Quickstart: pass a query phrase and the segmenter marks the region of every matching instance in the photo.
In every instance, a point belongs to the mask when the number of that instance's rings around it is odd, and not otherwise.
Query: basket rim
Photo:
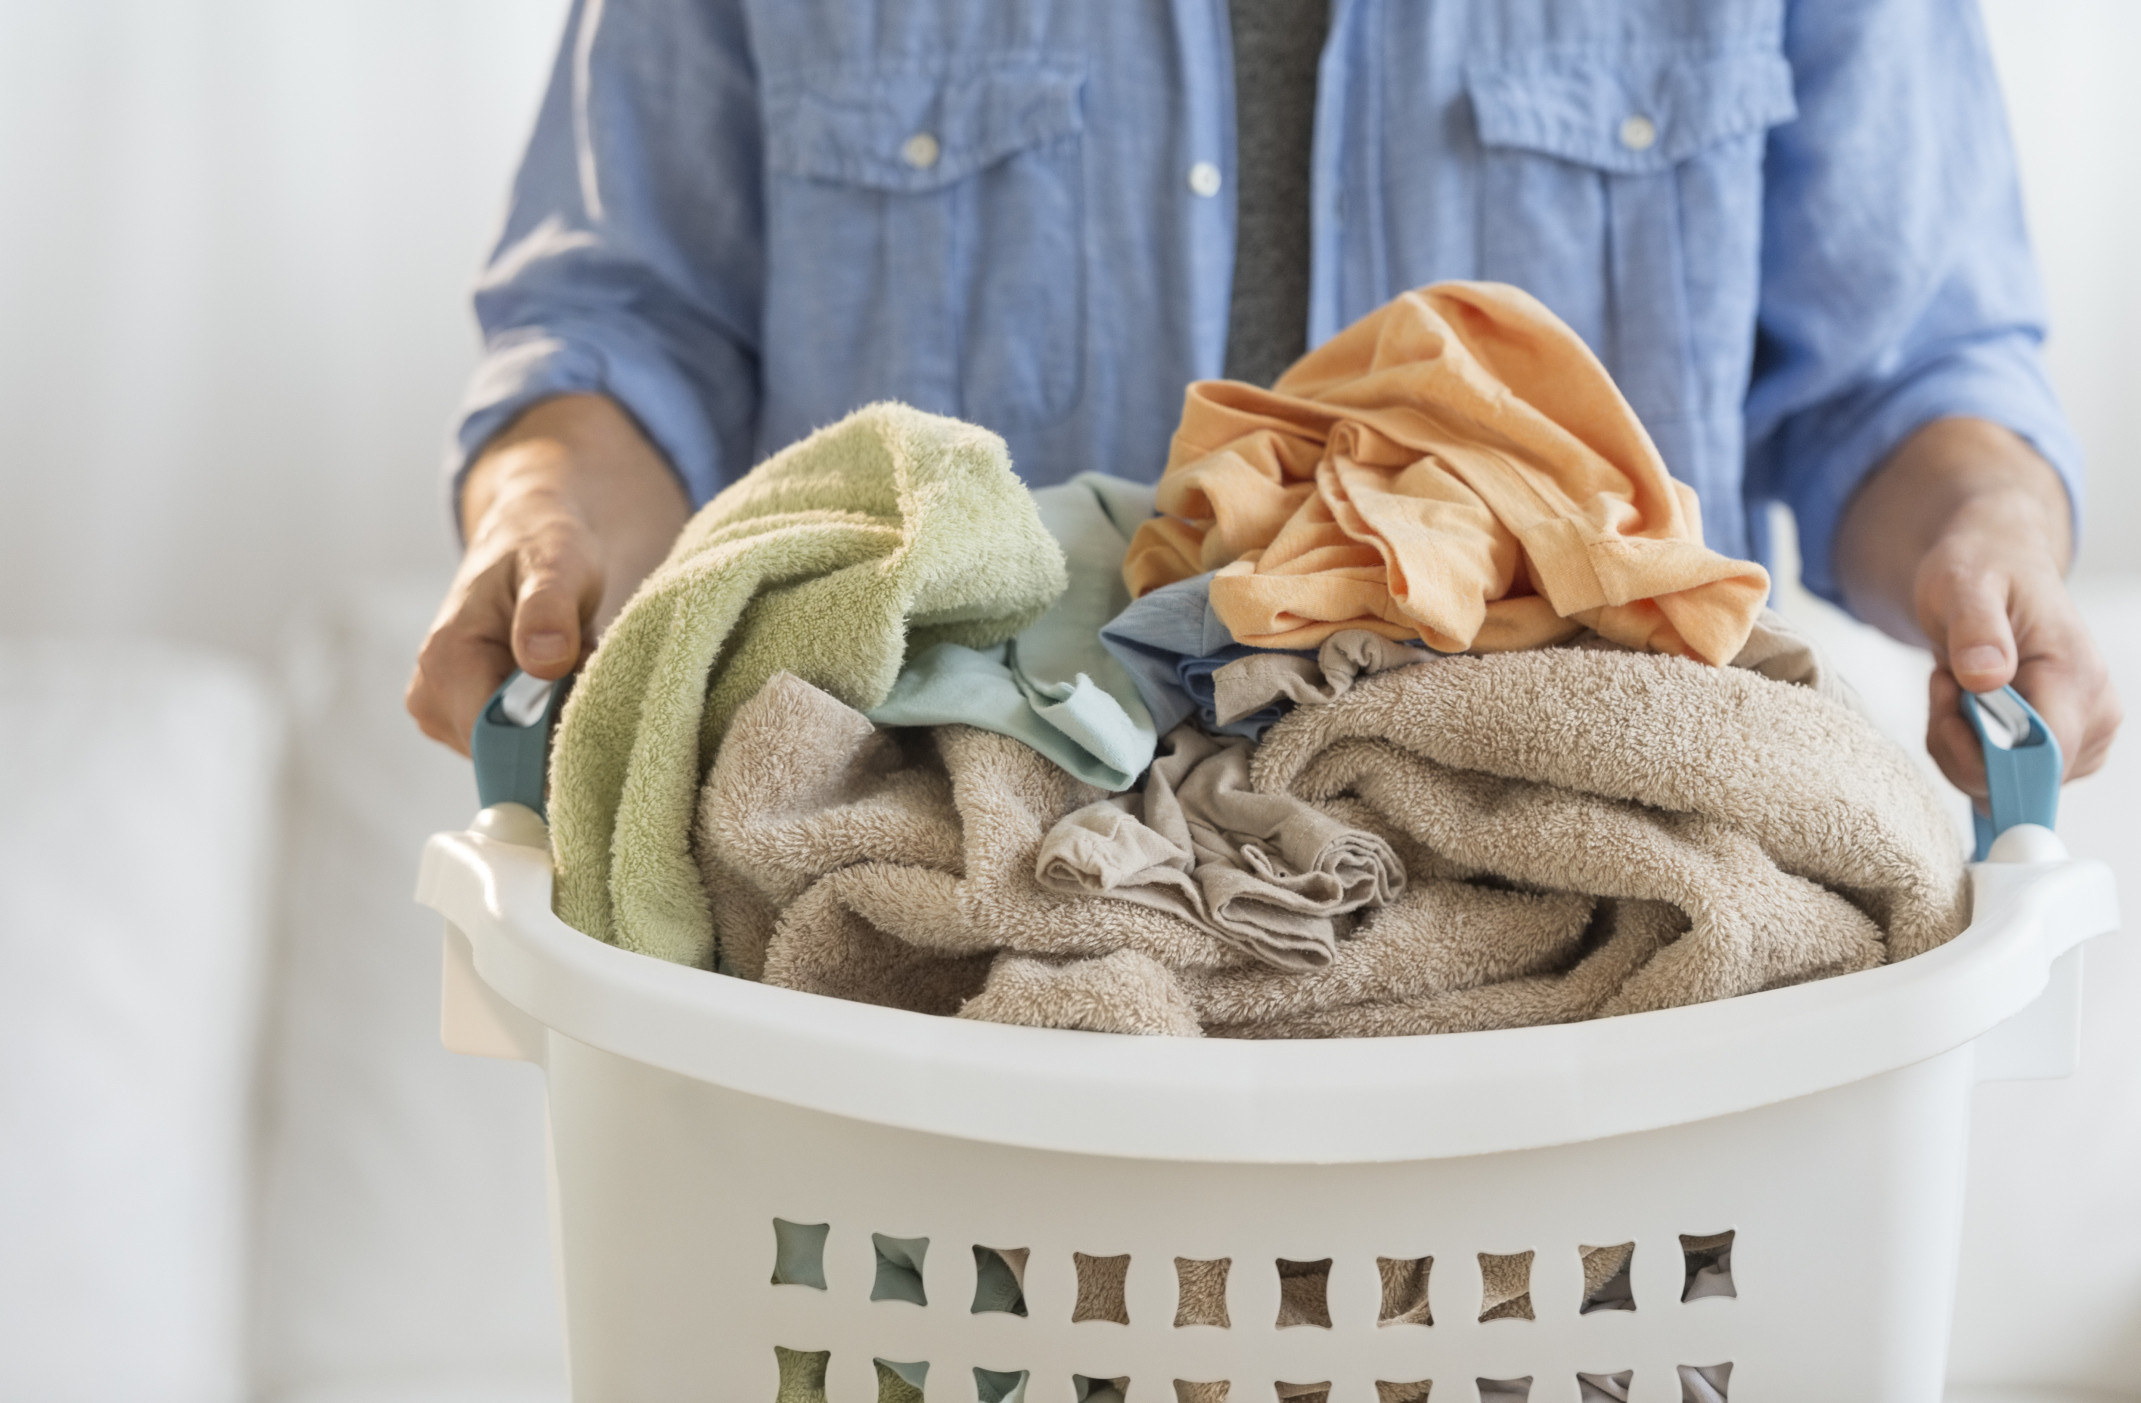
[[[426,846],[417,895],[468,942],[476,975],[507,1003],[555,1034],[686,1077],[852,1119],[958,1138],[1083,1154],[1207,1162],[1322,1163],[1433,1159],[1564,1144],[1709,1119],[1839,1087],[1925,1060],[1968,1043],[2029,1005],[2046,988],[2055,959],[2118,924],[2112,872],[2102,862],[2069,860],[2046,833],[2057,859],[1972,865],[1973,922],[1951,942],[1899,964],[1710,1003],[1546,1027],[1377,1038],[1249,1040],[1127,1036],[1013,1026],[913,1013],[763,985],[639,955],[584,936],[552,913],[549,853],[485,834],[487,812],[470,831],[436,834]]]

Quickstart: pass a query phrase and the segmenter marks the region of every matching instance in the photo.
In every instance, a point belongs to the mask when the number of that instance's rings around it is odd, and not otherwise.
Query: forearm
[[[1941,569],[1978,571],[1987,559],[2063,577],[2072,555],[2071,504],[2060,476],[2022,439],[2001,426],[1979,419],[1951,418],[1925,425],[1894,451],[1855,494],[1838,523],[1834,549],[1837,577],[1848,606],[1862,618],[1904,641],[1935,645],[1928,595],[1945,584]]]
[[[626,413],[605,395],[571,394],[540,401],[521,413],[484,448],[463,478],[460,490],[460,516],[471,550],[515,508],[535,501],[573,515],[599,536],[646,533],[648,523],[682,520],[689,507],[675,474]]]
[[[1930,682],[1928,748],[1949,778],[1970,793],[1984,794],[1983,767],[1976,740],[1959,712],[1961,691],[1986,692],[2011,683],[2038,709],[2060,743],[2070,778],[2086,775],[2101,765],[2122,716],[2101,657],[2063,581],[2073,549],[2071,503],[2061,477],[2019,436],[1986,420],[1952,417],[1921,427],[1874,472],[1849,503],[1835,533],[1834,560],[1844,598],[1857,614],[1899,638],[1931,648],[1936,662]]]

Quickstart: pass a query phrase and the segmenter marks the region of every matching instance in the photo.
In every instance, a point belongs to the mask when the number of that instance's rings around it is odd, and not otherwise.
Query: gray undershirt
[[[1310,252],[1310,175],[1317,69],[1328,23],[1329,0],[1229,0],[1234,68],[1237,234],[1224,369],[1225,377],[1268,387],[1306,348]]]

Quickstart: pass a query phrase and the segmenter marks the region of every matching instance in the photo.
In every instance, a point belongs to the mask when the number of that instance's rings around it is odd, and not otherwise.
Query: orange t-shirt
[[[1270,391],[1227,380],[1192,384],[1156,498],[1161,515],[1136,531],[1123,570],[1132,595],[1212,570],[1211,606],[1240,643],[1269,648],[1312,648],[1337,631],[1363,627],[1446,651],[1502,651],[1554,644],[1586,626],[1623,645],[1727,664],[1743,644],[1769,591],[1766,571],[1704,547],[1695,493],[1670,477],[1653,443],[1599,361],[1571,330],[1529,294],[1503,284],[1446,282],[1401,295],[1296,362]]]

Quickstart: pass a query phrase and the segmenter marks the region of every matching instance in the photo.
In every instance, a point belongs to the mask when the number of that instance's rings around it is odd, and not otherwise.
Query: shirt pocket
[[[1082,66],[1017,57],[817,69],[767,84],[769,378],[792,372],[819,389],[828,410],[893,397],[1007,431],[1061,418],[1079,398],[1084,363],[1085,279]],[[776,336],[800,363],[784,368]]]
[[[1639,414],[1652,426],[1736,412],[1745,390],[1759,287],[1764,153],[1767,129],[1796,116],[1791,69],[1771,38],[1741,44],[1640,44],[1573,51],[1549,48],[1467,65],[1466,82],[1484,156],[1480,207],[1482,275],[1526,287],[1564,317],[1597,351]]]

